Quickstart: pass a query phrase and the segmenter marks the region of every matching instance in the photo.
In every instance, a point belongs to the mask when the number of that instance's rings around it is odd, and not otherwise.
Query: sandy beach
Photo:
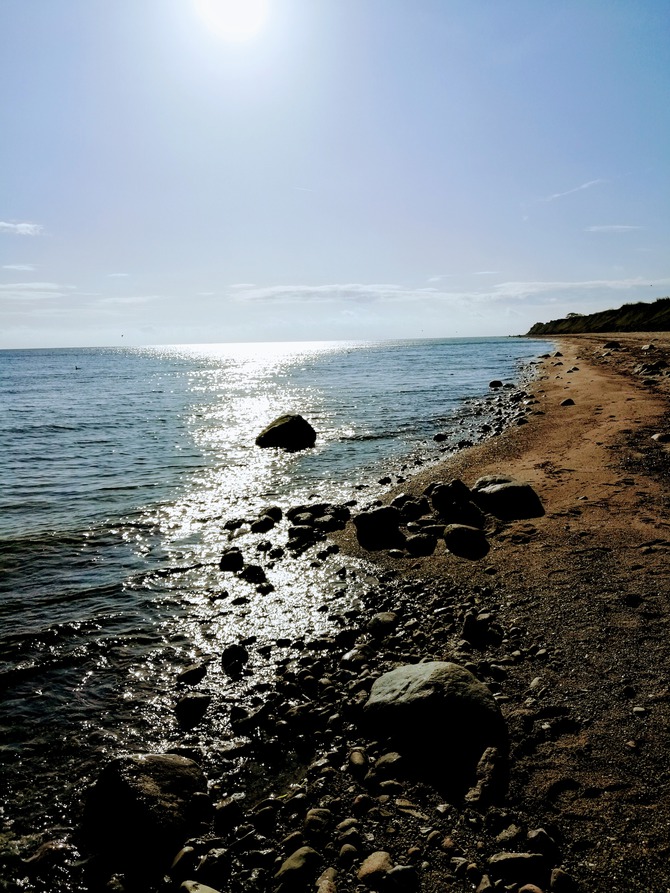
[[[670,625],[667,601],[670,542],[670,452],[661,435],[668,433],[670,339],[666,334],[553,338],[536,378],[526,388],[526,422],[405,480],[402,492],[418,498],[436,481],[459,478],[470,488],[482,474],[504,474],[531,484],[545,508],[542,516],[510,522],[487,517],[488,554],[478,560],[456,557],[440,541],[433,555],[412,558],[407,552],[361,549],[352,523],[329,537],[342,554],[361,559],[369,586],[364,605],[336,635],[296,643],[254,710],[237,709],[227,753],[243,761],[209,788],[213,807],[172,867],[165,891],[191,880],[218,890],[418,891],[507,891],[511,893],[625,893],[670,890],[670,773],[666,750],[670,719]],[[383,673],[427,661],[453,661],[473,673],[495,699],[509,733],[508,785],[491,797],[450,799],[421,764],[421,746],[440,751],[440,743],[464,732],[435,717],[411,755],[400,753],[362,719],[372,686]],[[114,890],[149,889],[148,881],[134,871],[116,877]],[[385,503],[400,494],[389,490]]]
[[[542,825],[556,824],[571,871],[587,890],[666,890],[670,882],[670,793],[666,741],[670,717],[668,599],[670,539],[669,501],[670,461],[667,447],[651,438],[656,433],[668,433],[668,376],[647,374],[639,366],[667,362],[670,340],[666,334],[574,336],[557,341],[561,356],[550,356],[531,390],[539,402],[527,424],[454,457],[442,466],[417,475],[404,489],[418,495],[432,480],[458,477],[471,486],[480,475],[503,472],[533,484],[547,510],[543,518],[506,524],[491,539],[491,552],[479,563],[455,558],[445,552],[414,561],[404,572],[492,590],[503,626],[521,626],[542,651],[542,658],[510,666],[503,687],[510,699],[505,710],[514,737],[511,801]],[[622,349],[608,350],[603,345],[615,339]],[[546,718],[546,729],[535,721],[538,713]],[[575,405],[560,405],[568,397]]]

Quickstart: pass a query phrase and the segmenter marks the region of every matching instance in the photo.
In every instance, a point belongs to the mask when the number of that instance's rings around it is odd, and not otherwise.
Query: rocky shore
[[[337,633],[292,645],[254,705],[232,707],[225,765],[205,778],[196,746],[179,748],[170,754],[123,757],[106,767],[88,795],[80,838],[79,888],[119,891],[340,891],[507,891],[511,893],[670,890],[670,778],[665,745],[670,721],[668,578],[670,478],[668,410],[670,338],[644,335],[563,338],[524,397],[515,423],[499,436],[416,473],[377,505],[295,507],[290,520],[293,551],[322,562],[332,555],[366,562],[368,573],[363,607],[343,618]],[[74,849],[47,844],[23,863],[34,889],[54,889],[59,876],[73,871]],[[197,730],[210,702],[200,687],[206,671],[194,665],[178,679],[183,726]],[[246,573],[257,587],[269,586],[263,570],[229,548],[222,557],[221,573]],[[221,654],[224,671],[232,678],[243,672],[254,643],[233,643]],[[509,502],[484,491],[522,483]]]

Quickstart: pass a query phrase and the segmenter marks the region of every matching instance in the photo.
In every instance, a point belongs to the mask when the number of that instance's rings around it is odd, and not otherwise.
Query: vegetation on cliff
[[[566,318],[533,325],[527,334],[528,336],[589,333],[619,332],[670,331],[670,297],[664,297],[651,302],[640,302],[632,304],[624,304],[621,308],[585,315],[570,313]]]

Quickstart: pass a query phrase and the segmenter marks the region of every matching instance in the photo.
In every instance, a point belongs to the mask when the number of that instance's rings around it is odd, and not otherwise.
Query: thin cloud
[[[33,271],[37,268],[32,264],[6,264],[8,265],[3,265],[2,269],[14,271]]]
[[[294,303],[374,303],[390,301],[414,300],[418,298],[433,297],[440,292],[433,288],[410,289],[396,284],[371,284],[349,283],[347,284],[331,284],[316,286],[300,286],[238,287],[235,296],[238,300],[249,302]]]
[[[552,281],[506,282],[495,286],[494,290],[486,296],[498,300],[522,300],[551,294],[581,291],[608,290],[626,290],[650,285],[649,280],[638,277],[625,279],[613,280]],[[659,287],[664,287],[670,284],[670,278],[665,279],[655,279],[653,284]]]
[[[584,183],[578,186],[563,192],[554,193],[546,197],[541,201],[547,202],[551,202],[566,196],[577,193],[607,182],[606,180],[598,178]]]
[[[499,275],[499,271],[478,271],[471,274],[477,276]]]
[[[107,274],[109,278],[126,278],[130,275],[128,273],[120,272],[116,273],[111,273]]]
[[[634,225],[595,225],[584,228],[586,232],[607,233],[618,233],[634,231],[643,229],[643,227]]]
[[[0,221],[0,232],[4,232],[19,235],[25,235],[32,236],[40,234],[43,229],[42,225],[30,223],[12,223]]]
[[[133,305],[144,304],[163,299],[165,296],[157,295],[138,295],[136,296],[104,297],[99,299],[95,304],[108,306],[111,305]]]
[[[10,283],[0,284],[0,296],[8,299],[21,300],[50,299],[67,296],[77,289],[73,286],[47,282],[26,282],[24,283]]]

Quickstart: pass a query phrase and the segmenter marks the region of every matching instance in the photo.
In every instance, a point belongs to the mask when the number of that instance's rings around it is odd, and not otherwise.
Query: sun
[[[269,0],[194,0],[195,7],[199,15],[211,31],[224,39],[234,41],[243,41],[254,37],[264,27],[269,15]]]

